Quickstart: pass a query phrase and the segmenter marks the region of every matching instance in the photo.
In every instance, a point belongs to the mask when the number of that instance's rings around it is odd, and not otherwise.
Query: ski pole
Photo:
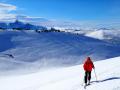
[[[97,76],[94,68],[94,72],[96,79],[96,81],[98,81],[97,78]]]

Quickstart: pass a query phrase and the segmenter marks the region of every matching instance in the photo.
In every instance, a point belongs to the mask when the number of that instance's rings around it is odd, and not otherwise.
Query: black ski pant
[[[91,71],[85,71],[84,82],[87,84],[88,79],[90,82],[91,78]]]

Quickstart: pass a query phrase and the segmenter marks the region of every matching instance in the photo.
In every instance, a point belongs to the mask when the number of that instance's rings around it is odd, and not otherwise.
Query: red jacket
[[[87,57],[87,58],[84,63],[83,67],[85,71],[92,71],[92,68],[94,68],[94,65],[90,58],[91,57]]]

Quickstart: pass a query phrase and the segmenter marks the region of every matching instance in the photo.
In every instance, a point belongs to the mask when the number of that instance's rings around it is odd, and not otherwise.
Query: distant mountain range
[[[82,21],[84,22],[80,21],[69,21],[57,20],[47,19],[43,17],[33,17],[22,15],[17,15],[16,17],[9,20],[2,20],[5,22],[12,22],[10,21],[15,22],[13,21],[17,20],[21,21],[25,23],[29,23],[34,25],[43,26],[48,28],[51,27],[49,28],[53,27],[59,29],[77,29],[82,30],[80,29],[85,30],[101,29],[106,29],[104,30],[113,29],[120,29],[120,23],[116,22],[116,23],[114,22],[110,24],[106,23],[95,23],[95,22],[93,23],[85,21],[87,22]]]
[[[14,22],[10,22],[8,23],[4,22],[0,22],[0,29],[6,30],[9,29],[24,30],[43,30],[48,29],[46,27],[42,26],[39,25],[39,26],[28,23],[25,23],[17,20]]]

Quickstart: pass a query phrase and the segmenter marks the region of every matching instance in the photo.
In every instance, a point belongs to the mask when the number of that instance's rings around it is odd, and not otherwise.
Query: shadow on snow
[[[91,81],[91,83],[98,82],[96,83],[103,82],[113,80],[120,79],[120,77],[110,77],[112,78],[108,78],[103,80],[93,81]]]

